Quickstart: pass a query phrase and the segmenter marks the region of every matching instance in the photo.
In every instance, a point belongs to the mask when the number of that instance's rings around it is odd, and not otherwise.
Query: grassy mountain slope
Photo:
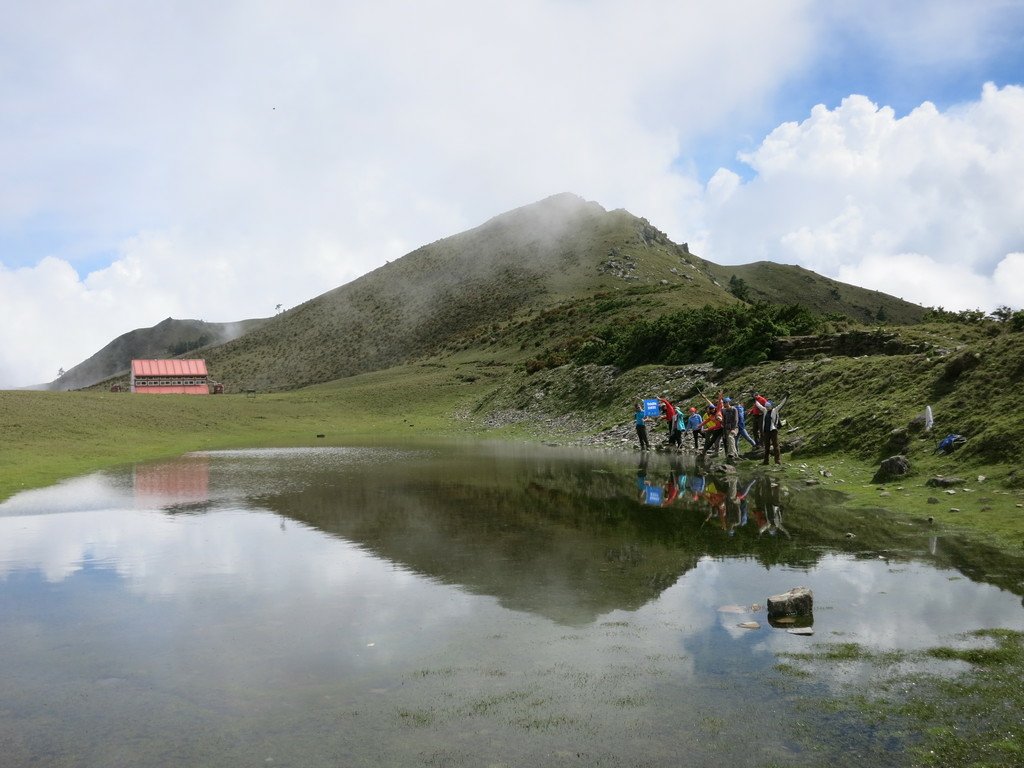
[[[743,275],[752,299],[806,305],[816,311],[856,319],[888,317],[898,322],[913,322],[924,310],[896,299],[831,281],[796,267],[764,264],[721,268],[690,253],[646,221],[623,210],[610,211],[570,194],[561,194],[498,216],[472,230],[428,244],[356,280],[314,298],[230,342],[203,351],[214,378],[224,383],[228,392],[244,390],[279,391],[324,382],[434,356],[440,359],[476,350],[507,363],[531,363],[543,367],[559,364],[599,329],[695,307],[737,305],[740,300],[728,285],[732,274]]]
[[[260,319],[246,320],[229,323],[210,323],[199,320],[180,320],[168,318],[150,328],[137,329],[122,335],[48,385],[49,389],[64,390],[84,388],[106,380],[130,369],[131,359],[160,359],[185,354],[192,357],[201,348],[221,344],[262,325],[266,320]]]
[[[595,322],[643,307],[653,311],[686,305],[725,304],[737,301],[697,265],[698,260],[645,221],[623,211],[610,211],[571,195],[559,195],[496,217],[473,230],[429,244],[352,282],[317,297],[277,317],[259,329],[206,354],[214,375],[232,389],[281,390],[381,369],[431,354],[452,353],[499,337],[511,345],[510,352],[525,356],[524,340],[532,330],[551,335],[586,332],[585,324],[560,322],[566,317],[590,317],[592,313],[571,311],[575,301],[604,301],[604,312]]]
[[[824,277],[802,267],[762,261],[744,265],[728,266],[705,262],[707,270],[724,286],[729,286],[732,280],[741,280],[746,289],[748,300],[780,304],[798,303],[822,315],[833,313],[841,314],[856,322],[869,323],[881,322],[899,324],[920,323],[928,310],[922,307],[884,293],[846,284]]]

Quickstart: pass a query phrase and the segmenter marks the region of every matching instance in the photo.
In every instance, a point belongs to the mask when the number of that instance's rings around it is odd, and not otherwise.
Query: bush
[[[689,309],[651,319],[644,319],[606,327],[597,334],[597,340],[584,344],[574,352],[573,361],[583,364],[613,365],[626,369],[647,364],[677,365],[712,360],[718,365],[739,367],[767,360],[772,345],[778,337],[790,335],[804,335],[817,332],[822,328],[824,321],[798,305],[776,305],[760,303],[752,305],[738,305],[724,308],[707,306],[697,309]]]

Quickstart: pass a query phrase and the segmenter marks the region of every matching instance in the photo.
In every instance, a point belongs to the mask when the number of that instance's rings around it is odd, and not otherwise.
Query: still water
[[[788,726],[814,718],[813,697],[837,692],[845,679],[873,673],[855,664],[797,687],[776,669],[781,655],[833,642],[856,643],[870,650],[913,649],[958,642],[957,633],[988,627],[1024,628],[1021,564],[999,561],[933,534],[925,524],[841,509],[833,495],[776,474],[705,477],[681,461],[523,446],[461,444],[402,448],[370,447],[211,452],[96,474],[15,496],[0,505],[0,763],[4,766],[529,766],[810,765],[823,758]],[[796,586],[814,590],[813,637],[768,623],[765,598]],[[842,754],[855,755],[867,735],[846,727]]]

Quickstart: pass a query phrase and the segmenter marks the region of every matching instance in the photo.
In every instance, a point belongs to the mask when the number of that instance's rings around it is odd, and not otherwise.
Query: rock
[[[908,475],[911,469],[909,459],[904,455],[900,454],[888,458],[881,462],[880,466],[873,478],[872,482],[877,483],[884,483]]]
[[[962,485],[966,482],[961,478],[957,477],[935,476],[926,481],[926,486],[933,487],[940,487],[945,488]]]
[[[737,626],[741,628],[748,629],[760,629],[760,624],[755,621],[746,621],[738,624]]]
[[[937,504],[939,503],[939,499],[935,497],[928,497],[927,502],[929,504]]]
[[[909,433],[914,435],[922,433],[926,431],[926,418],[923,412],[916,416],[908,423],[907,430]]]
[[[905,454],[910,444],[910,436],[907,428],[898,428],[891,431],[888,437],[886,448],[887,452],[894,454]]]
[[[961,511],[960,508],[951,508],[950,507],[949,512],[954,513],[958,513]]]
[[[796,635],[809,636],[814,634],[813,628],[809,627],[794,627],[786,630],[788,634]]]
[[[769,617],[778,616],[811,616],[813,607],[813,593],[808,587],[795,587],[788,592],[768,597],[767,606]]]

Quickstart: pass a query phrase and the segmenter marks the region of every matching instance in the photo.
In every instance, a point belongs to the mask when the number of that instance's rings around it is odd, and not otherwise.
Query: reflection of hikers
[[[699,448],[699,441],[703,419],[701,415],[695,407],[689,408],[690,414],[687,421],[687,428],[692,431],[695,453]]]
[[[643,405],[638,403],[635,408],[634,416],[636,429],[641,451],[649,450],[650,446],[646,426],[646,418],[644,414],[644,410]]]
[[[738,457],[738,453],[736,443],[736,437],[738,429],[738,414],[736,409],[733,405],[730,397],[724,398],[721,410],[722,418],[722,435],[724,439],[726,457],[728,461],[736,461]]]
[[[754,510],[755,519],[758,525],[758,534],[762,535],[766,533],[771,536],[781,533],[789,538],[789,534],[782,524],[783,513],[780,495],[780,488],[778,483],[768,477],[761,477],[758,482],[755,504],[760,508]]]
[[[648,459],[648,454],[644,453],[641,453],[636,475],[636,482],[637,490],[641,493],[644,489],[646,484],[646,478]]]
[[[676,475],[673,471],[669,476],[669,480],[664,488],[664,494],[661,506],[666,507],[672,504],[677,499],[679,492],[679,485],[677,481]]]
[[[779,412],[789,398],[786,394],[779,402],[768,408],[763,418],[762,435],[762,440],[764,447],[763,465],[768,465],[770,455],[774,456],[775,464],[781,464],[781,458],[778,440],[778,434],[781,418]]]

